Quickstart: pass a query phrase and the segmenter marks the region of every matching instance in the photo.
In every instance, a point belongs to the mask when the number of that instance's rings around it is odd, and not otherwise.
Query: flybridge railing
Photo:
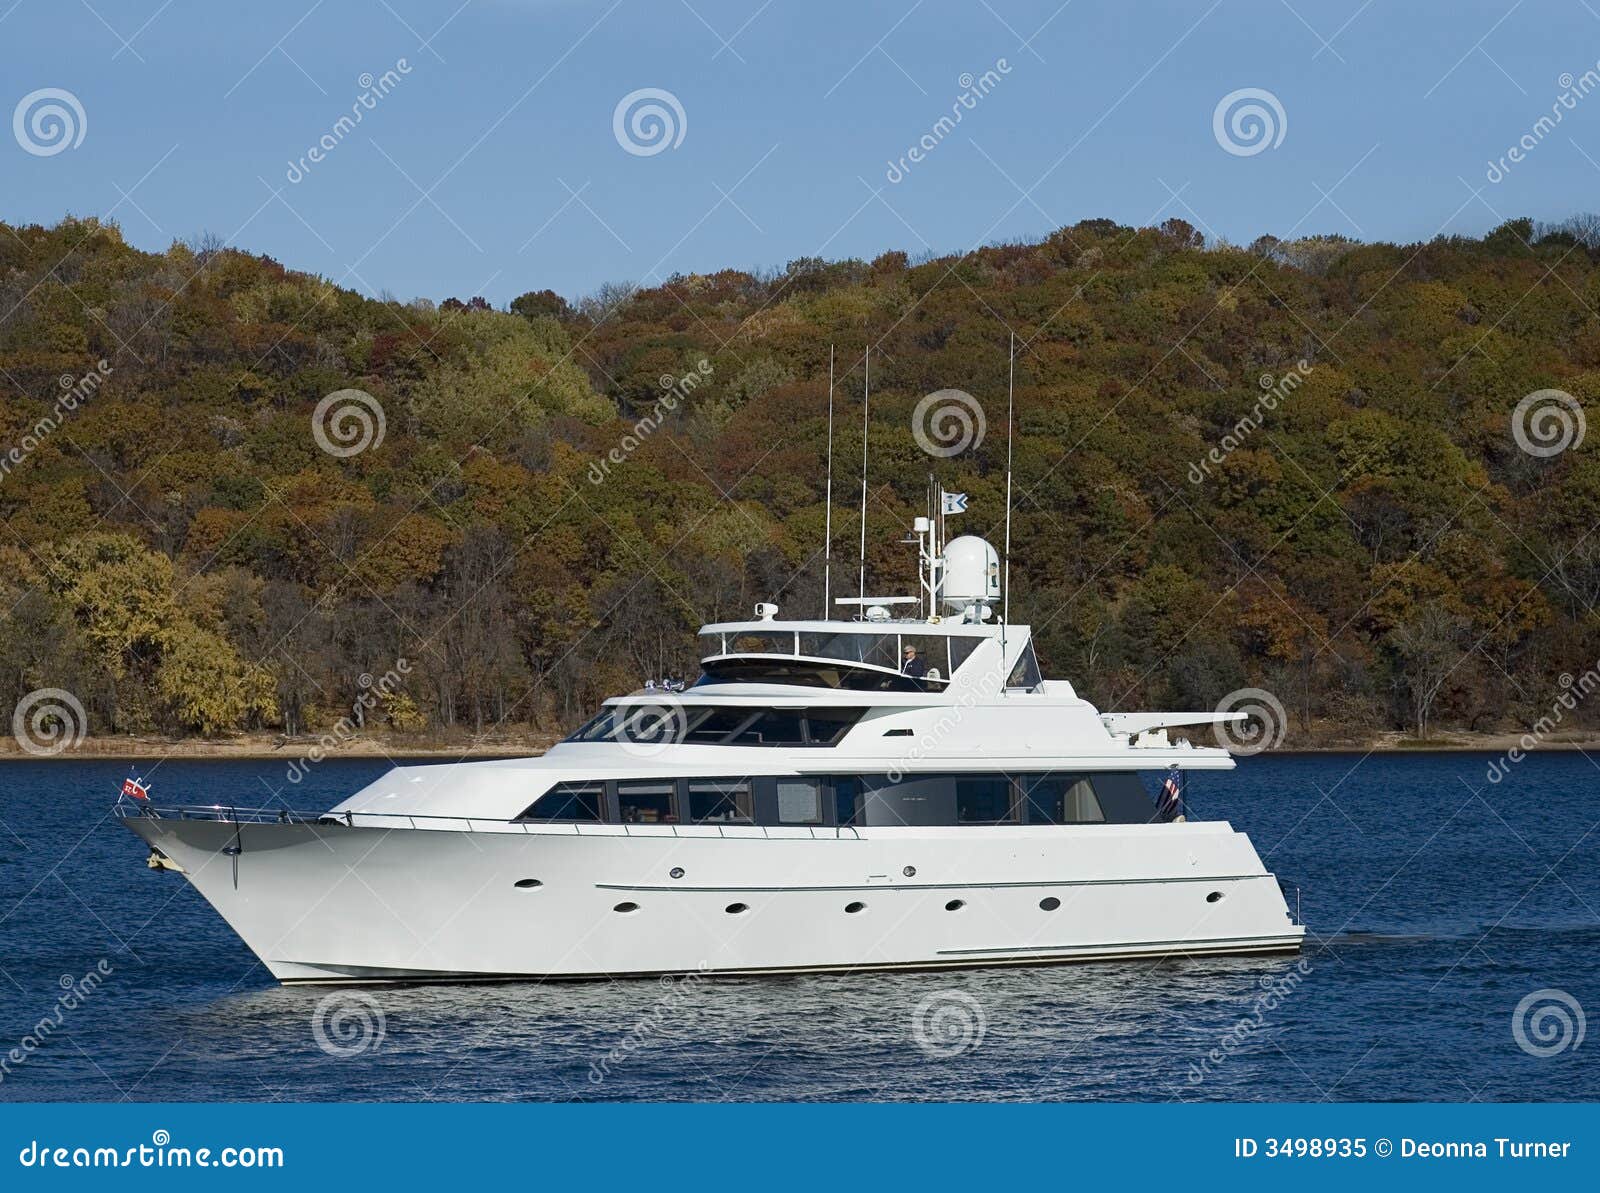
[[[362,827],[357,818],[368,827],[384,827],[395,822],[405,822],[411,828],[427,828],[432,823],[495,825],[497,831],[518,831],[534,835],[566,835],[562,833],[539,834],[541,828],[571,828],[572,835],[674,837],[705,839],[710,835],[702,831],[679,833],[680,828],[699,830],[716,829],[718,837],[730,837],[725,828],[761,829],[759,837],[743,831],[731,835],[738,839],[796,839],[787,833],[771,834],[768,826],[703,824],[691,825],[654,825],[651,832],[635,832],[636,825],[581,822],[502,820],[494,817],[376,812],[310,813],[281,808],[239,808],[227,805],[158,806],[122,797],[113,809],[122,815],[166,819],[196,820],[227,824],[302,825]],[[807,828],[813,838],[819,835],[860,840],[859,832],[853,827],[785,826],[790,830]]]

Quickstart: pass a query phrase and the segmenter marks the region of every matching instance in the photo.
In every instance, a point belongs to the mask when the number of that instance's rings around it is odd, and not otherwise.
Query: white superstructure
[[[537,758],[398,767],[319,817],[122,805],[124,823],[152,847],[151,863],[182,872],[283,982],[609,976],[688,972],[748,973],[1046,963],[1076,959],[1297,949],[1304,934],[1247,837],[1226,823],[1186,821],[1151,798],[1165,773],[1233,767],[1229,753],[1169,739],[1166,730],[1233,719],[1209,713],[1102,714],[1063,681],[1041,678],[1028,627],[995,620],[1001,566],[990,544],[968,535],[942,545],[942,516],[916,520],[924,592],[915,598],[850,597],[855,619],[786,620],[763,604],[752,619],[703,627],[701,679],[685,691],[647,690],[613,699],[574,736]]]

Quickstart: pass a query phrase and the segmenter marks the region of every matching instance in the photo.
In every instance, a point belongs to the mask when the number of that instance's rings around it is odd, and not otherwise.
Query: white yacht
[[[1304,933],[1248,838],[1227,823],[1186,819],[1178,795],[1182,771],[1232,769],[1226,749],[1194,747],[1168,730],[1237,719],[1234,713],[1101,713],[1064,681],[1041,678],[1028,626],[1004,623],[998,553],[977,536],[944,541],[943,496],[915,525],[921,595],[843,600],[851,618],[782,619],[774,605],[757,605],[753,619],[703,627],[701,677],[685,690],[648,689],[607,701],[595,718],[542,757],[398,767],[320,816],[217,807],[161,808],[125,798],[117,812],[151,848],[150,865],[184,874],[281,982],[579,978],[686,973],[750,974],[1042,964],[1092,959],[1297,950]]]

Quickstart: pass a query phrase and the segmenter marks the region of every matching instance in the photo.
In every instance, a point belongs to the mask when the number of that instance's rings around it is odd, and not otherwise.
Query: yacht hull
[[[936,969],[1298,949],[1304,934],[1246,836],[1221,823],[1055,827],[796,829],[745,827],[463,825],[458,829],[331,823],[262,824],[131,816],[123,822],[191,882],[276,977],[284,983],[597,978],[682,973],[762,974],[874,969]]]

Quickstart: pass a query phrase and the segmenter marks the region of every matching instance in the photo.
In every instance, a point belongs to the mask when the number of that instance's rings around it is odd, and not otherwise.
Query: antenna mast
[[[834,345],[830,344],[828,391],[827,457],[826,471],[825,526],[824,605],[822,620],[828,620],[831,604],[831,509],[832,487],[832,461],[834,418]]]
[[[859,594],[864,608],[865,586],[865,550],[867,507],[868,424],[868,409],[870,397],[870,340],[866,347],[864,362],[863,441],[860,518],[859,573]]]
[[[1002,614],[1002,668],[1005,664],[1006,643],[1009,626],[1009,598],[1010,594],[1009,569],[1011,538],[1012,472],[1014,427],[1013,423],[1015,352],[1015,332],[1010,335],[1008,362],[1007,451],[1005,528],[1004,534]]]

